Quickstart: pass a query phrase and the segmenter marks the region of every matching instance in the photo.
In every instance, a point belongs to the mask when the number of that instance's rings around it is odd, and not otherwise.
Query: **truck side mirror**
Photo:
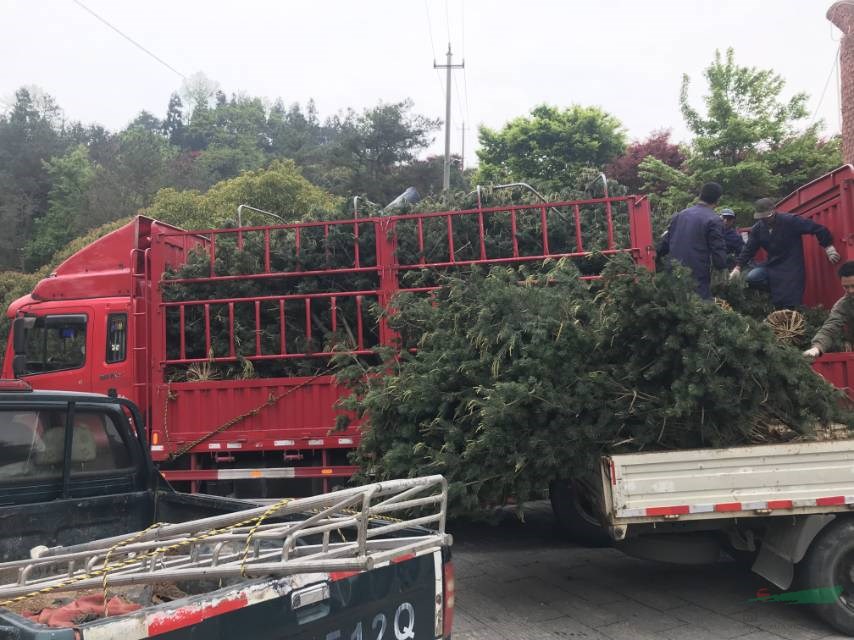
[[[14,353],[17,355],[22,354],[26,354],[26,348],[27,340],[26,331],[35,327],[35,317],[17,317],[12,321],[13,344]]]
[[[26,355],[22,354],[18,354],[13,357],[12,367],[14,376],[17,378],[22,376],[27,373],[27,359]]]

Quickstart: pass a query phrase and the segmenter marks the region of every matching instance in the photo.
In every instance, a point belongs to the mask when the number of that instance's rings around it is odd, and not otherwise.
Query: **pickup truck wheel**
[[[843,519],[832,523],[817,537],[803,562],[802,569],[803,584],[805,589],[822,589],[822,596],[834,589],[842,589],[836,600],[830,603],[824,601],[813,606],[817,614],[837,630],[848,635],[854,635],[854,519]]]
[[[555,481],[550,484],[550,496],[552,507],[558,526],[570,541],[589,547],[606,547],[611,546],[612,540],[608,533],[601,526],[591,503],[584,498],[584,493],[577,490],[573,482],[565,481]]]

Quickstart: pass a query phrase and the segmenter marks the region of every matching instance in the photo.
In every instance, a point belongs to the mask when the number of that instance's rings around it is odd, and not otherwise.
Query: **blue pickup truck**
[[[140,411],[128,400],[91,394],[29,390],[22,381],[0,381],[0,639],[43,640],[234,638],[305,640],[414,640],[451,638],[454,592],[449,535],[445,533],[447,486],[440,476],[377,483],[308,498],[284,499],[261,505],[233,499],[175,492],[157,471],[149,456]]]

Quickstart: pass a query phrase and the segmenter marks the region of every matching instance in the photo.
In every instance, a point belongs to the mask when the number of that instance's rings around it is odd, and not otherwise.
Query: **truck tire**
[[[612,539],[605,529],[603,529],[589,501],[584,499],[584,492],[577,490],[576,485],[570,481],[556,481],[551,483],[549,492],[553,512],[559,528],[568,539],[577,544],[588,547],[607,547],[612,545]]]
[[[842,587],[842,591],[835,602],[812,605],[817,615],[841,633],[854,636],[854,519],[848,518],[838,520],[829,525],[817,536],[800,567],[803,589],[830,589]]]

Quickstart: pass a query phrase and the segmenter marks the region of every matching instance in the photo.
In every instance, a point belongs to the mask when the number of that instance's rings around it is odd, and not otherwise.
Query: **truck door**
[[[26,318],[26,324],[16,323],[15,327],[16,337],[15,375],[25,378],[32,387],[39,389],[54,389],[74,391],[87,391],[91,389],[92,378],[90,361],[94,348],[91,328],[93,314],[91,309],[80,307]]]
[[[92,376],[91,390],[98,393],[108,394],[112,389],[121,396],[137,400],[134,394],[134,386],[129,319],[127,307],[107,307],[90,329],[94,345],[88,367]]]

